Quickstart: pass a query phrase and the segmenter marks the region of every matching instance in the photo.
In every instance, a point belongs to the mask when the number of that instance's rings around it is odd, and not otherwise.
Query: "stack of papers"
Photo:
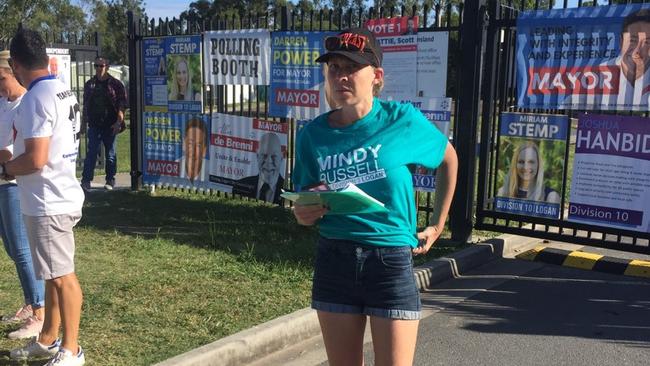
[[[329,208],[328,214],[355,214],[377,212],[388,212],[383,203],[375,199],[353,184],[349,184],[345,188],[334,191],[315,191],[293,192],[283,192],[280,196],[299,205],[321,205]]]

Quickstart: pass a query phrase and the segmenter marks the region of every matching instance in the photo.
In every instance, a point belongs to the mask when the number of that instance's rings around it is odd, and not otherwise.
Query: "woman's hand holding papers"
[[[321,205],[302,205],[296,204],[293,209],[294,216],[295,216],[299,224],[305,226],[309,226],[313,225],[320,219],[328,212],[327,208]],[[326,191],[330,189],[326,184],[321,182],[319,184],[309,187],[305,190],[312,191]]]

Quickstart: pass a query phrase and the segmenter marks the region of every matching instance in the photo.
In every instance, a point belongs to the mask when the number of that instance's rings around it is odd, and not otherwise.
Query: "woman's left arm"
[[[458,166],[458,160],[456,152],[452,145],[448,142],[441,165],[437,168],[436,181],[436,195],[430,225],[416,235],[422,244],[417,246],[413,251],[413,255],[426,254],[443,231],[453,197],[456,185]]]

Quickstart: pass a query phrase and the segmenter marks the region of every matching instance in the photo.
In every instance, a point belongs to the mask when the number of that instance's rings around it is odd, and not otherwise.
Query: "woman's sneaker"
[[[36,316],[30,316],[20,328],[8,334],[8,339],[21,339],[30,338],[36,336],[41,332],[43,325],[43,320],[39,320]]]
[[[33,315],[33,311],[31,305],[25,305],[14,314],[12,315],[7,315],[3,316],[1,321],[6,324],[24,322]]]
[[[38,358],[48,358],[54,356],[59,350],[61,342],[59,339],[55,340],[51,345],[44,345],[37,341],[37,337],[33,337],[25,346],[11,350],[10,354],[10,358],[16,360],[22,360]]]
[[[80,346],[77,354],[73,356],[72,352],[61,348],[51,360],[43,366],[80,366],[85,364],[85,359],[84,352]]]

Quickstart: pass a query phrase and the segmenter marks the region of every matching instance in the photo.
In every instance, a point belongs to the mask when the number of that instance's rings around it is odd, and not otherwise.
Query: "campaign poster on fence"
[[[287,144],[289,124],[280,122],[218,113],[214,113],[212,117],[212,132],[210,140],[210,181],[231,187],[232,193],[280,204],[280,196],[285,180],[287,149]]]
[[[382,48],[383,56],[382,67],[384,71],[384,87],[381,93],[382,98],[389,100],[408,100],[417,97],[417,58],[418,54],[417,33],[417,17],[395,17],[393,18],[383,18],[367,20],[364,25],[375,34]],[[413,24],[412,28],[407,25],[409,21]]]
[[[439,32],[420,32],[417,36],[417,96],[422,97],[442,97],[446,96],[448,54],[449,32],[445,31]]]
[[[55,48],[46,48],[46,52],[48,56],[49,60],[48,67],[48,71],[50,75],[54,75],[69,88],[71,88],[71,58],[69,49]]]
[[[496,185],[498,189],[494,202],[494,210],[524,215],[551,218],[559,218],[560,212],[561,193],[565,163],[566,143],[569,123],[567,115],[530,114],[522,113],[501,113],[498,145],[497,174]]]
[[[599,110],[629,110],[648,111],[650,95],[650,22],[648,13],[650,4],[630,4],[626,5],[587,7],[523,12],[517,20],[517,84],[518,106],[524,108]]]
[[[210,31],[204,33],[205,66],[206,83],[214,85],[269,85],[270,68],[269,64],[271,47],[270,42],[270,31],[263,29],[241,29],[239,30],[228,30]]]
[[[324,39],[328,36],[336,34],[332,32],[287,32],[283,31],[271,33],[271,79],[269,103],[270,101],[269,115],[276,117],[286,117],[298,119],[312,119],[329,110],[325,95],[324,78],[320,63],[314,62],[324,51]]]
[[[198,113],[202,112],[202,91],[201,36],[180,36],[149,38],[143,40],[144,81],[145,95],[145,111],[172,112],[185,112]]]
[[[144,66],[143,70],[144,74],[144,107],[145,111],[150,111],[167,112],[167,92],[165,50],[165,38],[147,38],[143,40],[143,60]]]
[[[210,131],[210,122],[207,116],[200,114],[149,112],[145,112],[143,120],[143,183],[147,184],[177,187],[214,188],[209,181],[208,151]]]
[[[569,201],[569,220],[650,233],[650,119],[633,116],[584,114],[579,116],[576,137],[575,154]]]
[[[411,100],[406,100],[403,102],[409,102],[421,111],[429,121],[435,125],[445,136],[449,137],[450,131],[452,98],[415,98]],[[435,192],[435,169],[429,169],[422,166],[416,165],[415,170],[412,174],[413,184],[416,191],[431,192]]]

